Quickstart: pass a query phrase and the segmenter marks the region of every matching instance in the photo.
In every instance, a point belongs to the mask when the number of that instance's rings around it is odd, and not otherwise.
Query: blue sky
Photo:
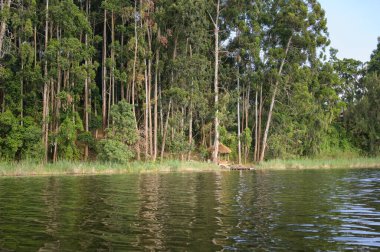
[[[352,58],[364,61],[368,61],[372,52],[377,47],[377,39],[380,35],[380,0],[319,0],[323,8],[326,12],[327,22],[331,42],[331,46],[339,50],[338,57],[341,58]]]

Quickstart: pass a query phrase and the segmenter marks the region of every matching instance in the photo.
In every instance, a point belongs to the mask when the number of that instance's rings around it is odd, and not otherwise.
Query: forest
[[[377,156],[380,152],[380,39],[368,62],[337,58],[338,51],[330,46],[328,23],[323,8],[317,0],[65,0],[0,0],[0,161],[35,160],[45,162],[56,162],[60,160],[105,161],[124,163],[133,160],[155,160],[169,159],[218,161],[220,142],[231,149],[230,159],[240,162],[258,162],[271,159],[295,159],[305,157]]]

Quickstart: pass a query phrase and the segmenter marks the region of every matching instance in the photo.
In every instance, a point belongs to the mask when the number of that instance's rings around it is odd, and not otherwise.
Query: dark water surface
[[[148,251],[152,250],[175,251],[249,251],[257,249],[261,251],[328,250],[380,250],[380,170],[370,169],[355,170],[281,171],[135,174],[124,175],[69,177],[0,178],[0,251]]]

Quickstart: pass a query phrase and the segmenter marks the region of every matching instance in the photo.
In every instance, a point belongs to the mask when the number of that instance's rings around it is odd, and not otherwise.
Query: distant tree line
[[[233,159],[245,162],[276,158],[295,158],[348,153],[356,155],[377,155],[380,151],[380,41],[367,64],[353,59],[338,59],[333,48],[328,59],[326,51],[329,43],[325,12],[317,0],[58,0],[0,0],[0,159],[9,161],[29,159],[49,161],[68,160],[99,160],[125,162],[132,159],[155,160],[165,158],[191,159],[196,158],[212,159],[217,163],[219,142],[231,147]]]

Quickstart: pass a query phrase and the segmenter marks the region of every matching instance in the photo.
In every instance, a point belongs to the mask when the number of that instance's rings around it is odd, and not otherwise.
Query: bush
[[[23,144],[20,151],[21,151],[21,159],[34,160],[41,160],[44,156],[44,148],[41,139],[42,135],[41,128],[36,125],[31,117],[25,117],[24,120],[24,127],[22,127],[23,131]]]
[[[40,140],[41,134],[41,130],[35,123],[31,117],[25,117],[23,121],[23,126],[21,126],[20,120],[13,115],[11,111],[7,111],[0,114],[0,158],[7,161],[17,159],[19,160],[24,159],[33,159],[37,160],[43,158],[43,148],[42,144]]]
[[[111,107],[111,119],[113,123],[110,127],[106,129],[107,133],[107,138],[99,142],[98,149],[98,159],[102,161],[114,162],[121,163],[125,163],[135,156],[134,154],[129,146],[133,145],[137,141],[138,137],[135,123],[136,121],[133,112],[132,106],[125,101],[121,101]]]
[[[120,163],[125,163],[129,161],[130,159],[134,157],[134,155],[127,145],[119,141],[110,139],[104,139],[99,142],[98,155],[99,160],[104,161]]]
[[[68,114],[59,127],[59,131],[57,137],[57,141],[59,148],[58,147],[59,158],[66,160],[77,160],[80,156],[80,152],[76,144],[77,139],[78,135],[78,131],[83,131],[83,125],[78,113],[73,114]]]

